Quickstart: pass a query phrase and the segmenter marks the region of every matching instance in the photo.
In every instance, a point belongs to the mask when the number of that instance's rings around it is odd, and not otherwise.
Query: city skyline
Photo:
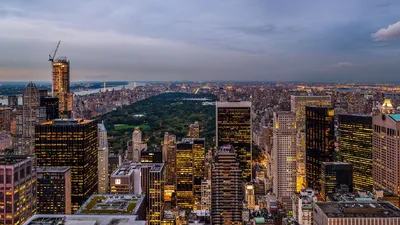
[[[400,7],[400,3],[395,1],[376,2],[371,0],[365,1],[305,2],[291,3],[276,1],[211,1],[198,1],[190,3],[178,0],[167,2],[142,2],[134,1],[114,3],[102,1],[88,2],[74,1],[51,3],[44,1],[28,2],[22,1],[6,1],[0,11],[0,27],[4,32],[0,36],[0,47],[4,53],[0,58],[0,80],[50,80],[50,66],[46,59],[58,40],[62,40],[58,55],[68,57],[71,61],[71,80],[106,80],[112,77],[118,80],[200,80],[241,80],[325,82],[389,82],[395,80],[400,69],[397,65],[399,54],[400,21],[396,13]]]

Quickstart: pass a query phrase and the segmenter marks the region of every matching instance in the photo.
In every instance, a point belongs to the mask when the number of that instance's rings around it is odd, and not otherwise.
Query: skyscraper
[[[237,225],[242,224],[242,210],[243,198],[242,187],[243,189],[241,172],[239,162],[237,155],[234,151],[232,146],[226,145],[220,148],[215,157],[214,161],[215,163],[212,171],[211,194],[211,224],[215,225],[226,224]]]
[[[279,112],[274,112],[273,145],[273,149],[272,151],[274,167],[273,182],[273,191],[281,202],[291,202],[289,198],[296,190],[296,139],[295,114],[291,112],[286,112],[283,111]]]
[[[200,210],[201,206],[201,189],[202,181],[205,175],[205,139],[203,138],[192,138],[191,140],[193,144],[193,180],[194,202],[194,209],[196,210]]]
[[[4,131],[11,132],[11,122],[12,108],[8,107],[0,107],[0,131]]]
[[[164,204],[164,183],[165,181],[164,164],[154,164],[151,168],[149,172],[149,193],[148,191],[149,199],[149,225],[160,225],[163,218]]]
[[[320,189],[319,179],[320,181],[321,166],[322,162],[329,162],[333,161],[334,147],[334,109],[331,107],[321,107],[307,106],[306,109],[306,178],[308,187],[316,189]]]
[[[242,173],[242,177],[245,181],[250,182],[251,178],[252,133],[251,102],[217,102],[216,105],[217,122],[216,125],[216,146],[222,146],[230,143],[237,154],[239,160]]]
[[[87,120],[57,119],[57,120],[45,122],[36,126],[36,154],[38,167],[67,167],[71,168],[71,179],[72,189],[71,212],[74,213],[89,196],[97,192],[98,186],[98,151],[97,124],[95,121]]]
[[[99,123],[101,124],[98,124],[98,147],[99,145],[98,152],[98,193],[101,194],[107,194],[108,192],[109,186],[109,182],[108,161],[108,155],[109,151],[108,146],[107,131],[103,123]]]
[[[22,224],[36,213],[36,172],[33,168],[33,162],[32,158],[26,156],[9,155],[0,158],[0,178],[1,176],[0,183],[0,223],[6,225]]]
[[[162,154],[163,153],[161,148],[157,147],[148,147],[150,148],[143,149],[140,154],[140,162],[143,163],[163,163],[163,159]]]
[[[189,128],[188,137],[191,138],[199,138],[200,136],[199,122],[198,124],[197,120],[194,124],[190,124]]]
[[[58,98],[54,97],[41,97],[40,100],[40,105],[41,107],[45,107],[46,111],[46,120],[53,120],[59,118],[59,102]]]
[[[400,114],[389,114],[381,113],[372,117],[373,131],[372,148],[373,164],[372,176],[374,183],[374,188],[383,190],[400,196],[400,156],[399,152],[400,140]]]
[[[367,191],[373,191],[372,166],[373,163],[372,158],[372,117],[369,115],[339,115],[339,131],[340,135],[339,148],[342,157],[342,161],[350,163],[353,165],[353,172],[354,190],[358,191],[362,190]]]
[[[14,108],[16,108],[18,105],[18,97],[15,95],[9,95],[8,98],[8,106]]]
[[[62,168],[42,167],[38,167],[37,170],[37,214],[71,214],[71,172],[70,168]]]
[[[165,161],[164,159],[165,165],[166,179],[165,183],[168,185],[173,185],[175,190],[176,182],[176,149],[177,145],[176,141],[176,137],[177,136],[166,133],[164,137],[163,153],[163,157],[166,153]]]
[[[66,57],[60,57],[52,63],[53,69],[53,84],[52,88],[53,93],[53,97],[57,97],[59,100],[59,109],[61,118],[72,118],[73,99],[73,95],[70,91],[70,63]]]
[[[296,191],[299,192],[307,186],[306,183],[306,137],[306,133],[303,131],[301,131],[297,133],[296,138],[296,166],[297,170],[296,175]]]
[[[353,190],[353,169],[351,163],[337,162],[322,162],[321,169],[321,190],[320,195],[326,200],[328,196],[333,194],[336,192],[336,188],[340,188],[341,185],[347,185],[351,193]]]
[[[176,205],[182,208],[187,209],[193,209],[194,199],[194,183],[193,185],[194,177],[194,171],[193,148],[193,143],[188,140],[182,140],[182,143],[177,143],[176,158]]]

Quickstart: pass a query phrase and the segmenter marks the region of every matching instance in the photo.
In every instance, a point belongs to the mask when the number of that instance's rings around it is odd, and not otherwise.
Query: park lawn
[[[114,127],[115,130],[119,131],[120,130],[133,129],[137,126],[134,125],[122,124],[115,124]]]

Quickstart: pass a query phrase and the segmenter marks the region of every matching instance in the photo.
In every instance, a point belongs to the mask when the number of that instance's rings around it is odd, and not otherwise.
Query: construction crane
[[[49,57],[49,61],[53,62],[55,58],[56,54],[60,44],[61,40],[60,40],[57,45],[56,49],[51,52],[53,53],[54,51],[54,53],[52,56],[50,52]]]

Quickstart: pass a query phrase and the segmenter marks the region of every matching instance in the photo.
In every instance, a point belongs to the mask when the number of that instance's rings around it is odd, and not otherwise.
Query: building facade
[[[103,123],[99,123],[101,124],[98,124],[98,148],[99,146],[98,153],[98,193],[101,194],[107,194],[109,189],[109,180],[108,163],[108,159],[109,151],[108,146],[107,131]]]
[[[87,120],[57,119],[58,120],[48,121],[36,126],[36,139],[35,143],[37,162],[37,167],[67,167],[71,168],[71,182],[72,186],[71,209],[72,213],[76,211],[87,198],[98,190],[98,153],[97,124],[95,121]]]
[[[45,108],[46,112],[46,119],[47,121],[57,119],[59,118],[59,99],[55,97],[40,97],[40,106]]]
[[[341,185],[345,185],[349,188],[349,192],[353,192],[353,168],[351,163],[339,162],[322,162],[321,167],[321,189],[320,193],[322,198],[326,200],[328,196],[334,194],[336,191],[336,189],[341,187]]]
[[[251,159],[252,153],[252,129],[251,106],[251,102],[216,102],[216,116],[217,120],[216,125],[216,144],[217,148],[227,144],[231,144],[237,154],[239,160],[242,173],[242,178],[247,182],[251,182],[252,168]]]
[[[164,164],[154,164],[151,168],[149,172],[149,193],[148,191],[149,199],[149,219],[148,221],[150,225],[160,225],[163,218],[164,204],[164,189],[165,181]]]
[[[70,63],[66,57],[60,57],[52,63],[53,69],[53,86],[52,84],[53,97],[59,98],[59,116],[62,118],[72,118],[73,98],[73,93],[70,92]]]
[[[71,214],[71,172],[70,168],[62,168],[42,167],[38,167],[37,170],[37,214]]]
[[[193,143],[189,140],[184,140],[184,142],[178,143],[176,153],[176,205],[182,208],[187,209],[193,209],[194,203],[194,171],[193,148]]]

